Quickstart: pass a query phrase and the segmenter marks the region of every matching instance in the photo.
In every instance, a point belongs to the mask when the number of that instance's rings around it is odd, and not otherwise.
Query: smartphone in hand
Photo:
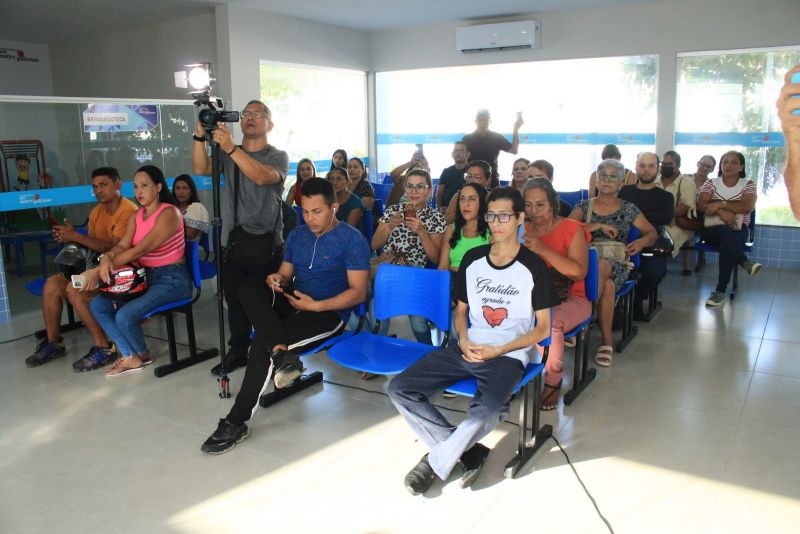
[[[416,145],[416,152],[419,156],[420,158],[424,158],[423,145],[424,144],[419,143],[417,144]]]
[[[290,296],[295,299],[299,301],[299,298],[293,291],[289,286],[281,284],[280,286],[284,294]]]

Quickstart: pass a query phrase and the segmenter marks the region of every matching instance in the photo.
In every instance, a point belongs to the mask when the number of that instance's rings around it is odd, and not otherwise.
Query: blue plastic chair
[[[217,348],[198,351],[196,343],[192,306],[201,297],[201,277],[198,242],[194,241],[186,241],[185,258],[190,277],[195,288],[194,294],[191,298],[178,300],[161,306],[143,316],[144,319],[160,314],[164,314],[166,320],[170,358],[170,363],[159,366],[154,369],[155,376],[162,377],[190,366],[207,360],[219,355]],[[176,312],[185,314],[189,349],[189,356],[178,360],[173,313]]]
[[[588,189],[582,189],[580,190],[581,196],[580,200],[587,200],[590,198]]]
[[[570,205],[573,209],[579,201],[583,199],[582,193],[581,189],[577,191],[561,192],[557,193],[560,200],[562,200]]]
[[[385,204],[389,194],[393,188],[393,184],[390,181],[389,183],[379,184],[371,184],[375,190],[375,196],[376,200],[381,200]]]
[[[434,346],[408,340],[376,335],[381,321],[403,315],[420,315],[431,321],[444,334],[441,346],[446,345],[450,328],[450,272],[389,264],[381,264],[377,270],[374,292],[374,312],[376,323],[372,332],[360,332],[336,343],[328,352],[329,357],[344,367],[375,374],[397,374],[432,350]]]
[[[524,374],[513,391],[512,396],[523,389],[523,397],[519,405],[518,420],[518,437],[517,454],[505,465],[504,474],[505,478],[514,478],[527,461],[533,457],[539,449],[552,435],[552,425],[540,426],[539,405],[542,386],[542,377],[549,352],[551,337],[549,336],[540,343],[544,348],[543,355],[540,363],[529,363],[526,367]],[[462,380],[447,388],[448,392],[468,397],[473,398],[478,390],[477,382],[473,377]],[[529,443],[529,431],[533,441]],[[550,311],[552,325],[552,307]]]
[[[591,301],[592,309],[590,316],[571,330],[564,333],[564,338],[573,337],[577,338],[574,350],[574,359],[572,389],[565,394],[564,405],[570,405],[591,382],[596,376],[596,368],[589,368],[588,338],[591,327],[596,320],[596,308],[599,295],[599,261],[596,249],[590,248],[587,273],[584,282],[584,288],[587,300]]]
[[[620,340],[615,346],[614,350],[617,352],[622,352],[638,333],[638,328],[633,325],[633,319],[634,291],[637,281],[636,276],[640,263],[640,254],[635,254],[630,259],[634,266],[629,279],[625,281],[622,287],[616,291],[615,295],[623,310],[623,315],[622,336]],[[629,243],[640,237],[641,233],[635,226],[631,226],[628,238]]]
[[[717,247],[704,241],[698,232],[695,238],[695,242],[691,248],[697,250],[700,255],[699,263],[705,263],[704,252],[711,252],[718,253],[719,251]],[[747,239],[743,248],[743,252],[748,253],[752,251],[755,240],[756,216],[756,210],[751,211],[751,220],[748,229],[748,234]],[[733,271],[733,283],[731,292],[729,296],[731,300],[735,300],[735,295],[738,290],[738,275],[739,267],[737,264]]]

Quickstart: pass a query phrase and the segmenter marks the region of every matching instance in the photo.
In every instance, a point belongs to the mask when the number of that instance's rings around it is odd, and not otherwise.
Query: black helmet
[[[145,268],[135,263],[122,265],[117,267],[111,272],[110,283],[106,284],[101,281],[99,288],[102,295],[116,301],[128,301],[143,295],[147,288],[146,272]]]
[[[58,265],[60,270],[69,278],[72,274],[78,274],[96,266],[98,253],[90,248],[81,245],[75,242],[67,242],[53,260]]]

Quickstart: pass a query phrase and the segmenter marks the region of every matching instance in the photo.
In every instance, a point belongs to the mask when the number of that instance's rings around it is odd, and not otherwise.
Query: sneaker
[[[723,305],[726,299],[725,292],[720,292],[714,291],[716,292],[712,292],[711,296],[706,300],[705,305],[712,307],[717,307]]]
[[[36,347],[34,354],[26,358],[25,362],[28,367],[34,367],[45,364],[54,359],[62,357],[66,354],[65,346],[62,340],[55,342],[48,342],[47,339],[43,339]]]
[[[761,269],[763,267],[762,264],[756,262],[756,263],[747,260],[741,264],[742,266],[747,273],[751,276],[755,276]]]
[[[218,429],[202,444],[201,451],[211,454],[221,454],[226,452],[233,448],[236,444],[242,442],[250,435],[250,431],[246,424],[236,424],[225,418],[219,420]]]
[[[85,356],[72,364],[73,368],[76,372],[89,371],[97,369],[106,365],[116,360],[118,354],[111,348],[105,348],[97,346],[93,346]]]
[[[298,356],[281,349],[277,349],[271,356],[272,361],[275,369],[274,374],[274,384],[277,389],[282,389],[291,385],[305,370],[304,366]]]
[[[226,355],[226,372],[230,373],[234,370],[247,365],[248,360],[246,355],[239,356],[235,356],[229,351]],[[222,364],[220,363],[211,368],[211,374],[218,377],[222,377]]]
[[[489,448],[479,443],[477,443],[468,450],[463,453],[459,461],[463,466],[464,472],[459,482],[460,488],[468,488],[476,480],[485,464],[490,452]]]
[[[422,458],[417,465],[408,472],[404,479],[404,484],[407,490],[413,495],[418,495],[422,494],[430,488],[436,476],[428,461],[428,456],[426,453]]]
[[[576,346],[576,338],[574,337],[568,337],[564,339],[564,346],[567,347],[572,348]]]

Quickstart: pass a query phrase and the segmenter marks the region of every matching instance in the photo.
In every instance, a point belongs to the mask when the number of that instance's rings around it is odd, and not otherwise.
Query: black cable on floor
[[[594,507],[599,517],[604,523],[611,534],[615,533],[610,523],[600,510],[595,499],[586,486],[571,461],[567,453],[554,434],[550,434],[552,438],[565,458],[568,464],[582,488]],[[370,389],[334,382],[323,378],[322,382],[327,384],[366,392],[388,397],[387,393]],[[465,414],[468,412],[457,409],[432,403],[433,407],[457,413]],[[507,420],[503,422],[518,428],[518,424],[512,421]]]
[[[17,338],[7,340],[0,342],[0,345],[9,343],[17,341],[31,337],[35,335],[35,333],[31,333]]]

